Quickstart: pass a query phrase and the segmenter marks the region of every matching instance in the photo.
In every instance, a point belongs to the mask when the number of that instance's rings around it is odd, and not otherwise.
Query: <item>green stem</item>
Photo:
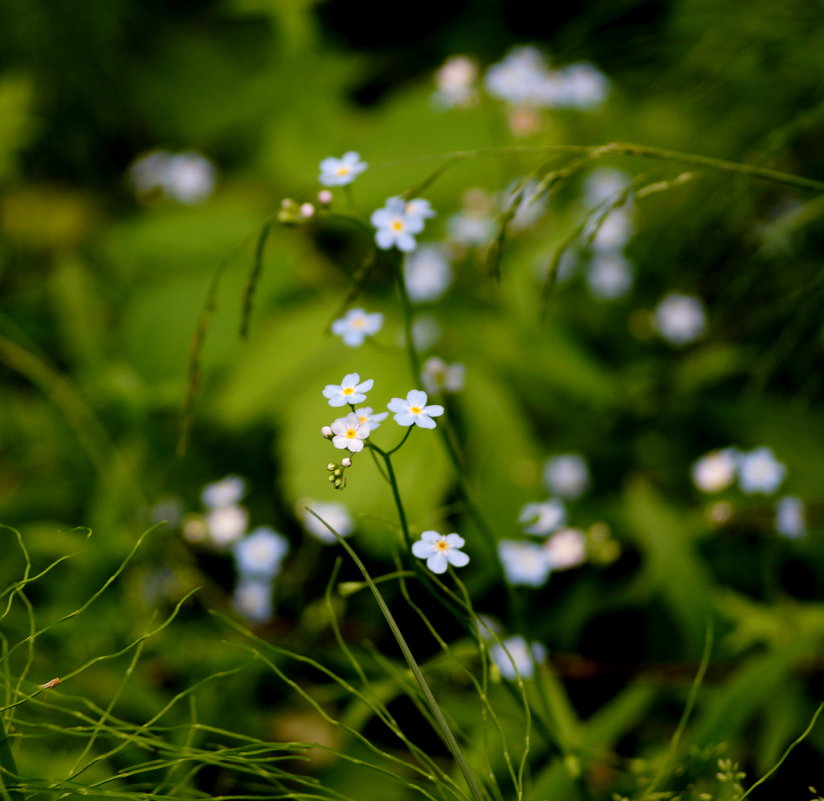
[[[18,789],[7,784],[10,778],[18,777],[18,773],[16,763],[12,753],[4,722],[0,718],[0,794],[9,801],[23,801],[23,793]]]
[[[734,173],[820,192],[824,192],[824,182],[797,175],[703,155],[670,150],[631,143],[614,142],[603,145],[589,145],[516,146],[456,151],[388,162],[373,168],[392,167],[443,159],[458,160],[488,157],[497,157],[503,154],[578,153],[591,155],[594,159],[615,155],[624,155],[663,160],[699,167]]]
[[[411,434],[412,430],[417,426],[411,425],[407,427],[407,430],[403,437],[397,446],[390,451],[386,452],[386,457],[390,456],[400,449],[405,443]]]

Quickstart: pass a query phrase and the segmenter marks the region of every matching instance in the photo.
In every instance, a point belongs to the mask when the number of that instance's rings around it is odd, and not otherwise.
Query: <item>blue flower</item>
[[[322,392],[331,407],[340,407],[349,404],[356,404],[366,400],[366,394],[372,387],[374,383],[373,378],[360,383],[359,373],[345,375],[340,385],[326,385]]]
[[[414,556],[426,560],[426,567],[434,573],[439,574],[446,572],[448,565],[451,564],[456,567],[465,566],[470,561],[468,555],[459,550],[465,544],[465,540],[456,533],[452,533],[444,536],[437,532],[431,530],[422,532],[421,539],[412,544],[412,552]]]
[[[281,564],[289,549],[288,541],[281,535],[270,528],[264,527],[258,527],[249,536],[235,543],[232,549],[238,572],[243,577],[255,576],[261,578],[273,579],[280,571]]]
[[[436,428],[436,423],[432,418],[444,414],[444,407],[440,405],[427,405],[427,393],[420,390],[409,390],[406,399],[394,398],[389,402],[388,407],[390,411],[394,412],[394,419],[400,426],[408,426],[415,425],[429,429]]]
[[[378,312],[368,313],[361,308],[349,309],[344,317],[333,321],[331,329],[334,334],[342,337],[344,344],[353,347],[361,346],[367,336],[375,334],[381,329],[384,315]]]
[[[341,186],[349,184],[369,166],[360,159],[358,152],[348,151],[339,159],[331,157],[321,160],[319,182],[325,186]]]
[[[498,553],[507,579],[510,584],[515,585],[538,587],[546,583],[551,571],[551,565],[547,551],[540,545],[525,541],[503,540],[498,543]]]
[[[511,680],[518,677],[525,678],[531,678],[534,672],[534,664],[546,658],[546,649],[538,643],[529,643],[521,636],[513,636],[490,648],[490,657],[499,670],[503,677]]]

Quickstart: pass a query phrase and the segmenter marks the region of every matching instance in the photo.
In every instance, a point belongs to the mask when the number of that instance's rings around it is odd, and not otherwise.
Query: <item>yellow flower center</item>
[[[356,317],[352,322],[353,327],[358,328],[362,328],[365,324],[365,318],[361,317]]]
[[[350,168],[346,166],[342,165],[337,168],[336,173],[337,175],[342,176],[348,175],[350,171]]]
[[[395,231],[399,232],[404,230],[405,226],[403,220],[397,219],[391,223],[391,228]]]
[[[409,410],[412,414],[417,415],[422,413],[422,408],[418,406],[410,406]]]
[[[346,387],[342,389],[342,394],[345,395],[349,395],[354,394],[354,390],[355,391],[353,387]]]
[[[369,419],[365,416],[359,416],[359,418],[358,418],[361,423],[366,423],[368,420]]]
[[[449,544],[444,540],[440,540],[435,543],[435,549],[441,552],[445,552],[449,550]]]
[[[355,429],[348,429],[346,432],[346,437],[350,439],[356,438],[357,433]]]

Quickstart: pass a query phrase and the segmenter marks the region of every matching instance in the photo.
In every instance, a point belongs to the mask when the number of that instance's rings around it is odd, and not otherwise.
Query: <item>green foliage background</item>
[[[135,650],[98,662],[7,716],[21,773],[45,780],[65,778],[89,737],[76,715],[113,706],[118,719],[139,727],[185,688],[207,682],[165,715],[170,743],[226,744],[227,735],[173,728],[195,721],[269,741],[322,742],[360,759],[366,746],[328,723],[239,643],[248,641],[209,609],[231,616],[232,563],[188,547],[174,526],[152,532],[123,573],[85,612],[51,627],[101,588],[169,498],[196,512],[200,487],[231,472],[249,478],[251,519],[286,533],[294,550],[278,583],[276,620],[258,632],[262,640],[317,659],[355,681],[331,631],[324,591],[337,554],[303,535],[297,511],[303,498],[331,499],[324,472],[330,446],[316,435],[329,413],[319,389],[348,372],[374,377],[381,397],[403,396],[409,387],[400,309],[388,278],[377,274],[361,300],[387,316],[380,348],[348,349],[326,333],[369,243],[348,228],[331,224],[272,230],[247,341],[237,335],[256,236],[284,198],[312,199],[319,159],[355,148],[372,166],[355,187],[362,212],[421,181],[438,163],[431,155],[511,144],[500,108],[434,111],[431,73],[449,55],[468,52],[490,64],[515,43],[537,42],[562,63],[587,58],[613,81],[609,101],[599,113],[559,113],[528,145],[596,145],[618,140],[714,157],[824,179],[823,23],[815,2],[587,3],[557,19],[531,18],[517,3],[463,3],[440,19],[426,4],[374,41],[364,33],[381,8],[280,0],[186,2],[5,0],[0,12],[0,376],[0,516],[22,535],[35,574],[68,552],[78,553],[27,587],[36,625],[18,594],[2,622],[7,705],[102,655],[116,653],[167,618],[186,591],[202,586],[173,622]],[[521,605],[523,634],[547,644],[551,657],[538,682],[553,699],[554,725],[583,760],[592,797],[640,796],[641,779],[660,765],[702,655],[708,620],[715,632],[711,663],[677,759],[686,767],[673,788],[713,773],[718,755],[735,755],[752,780],[769,768],[806,725],[820,699],[824,606],[822,351],[821,193],[661,160],[614,156],[606,161],[650,184],[690,171],[692,180],[637,202],[637,231],[629,247],[636,283],[628,299],[610,305],[593,300],[580,277],[557,287],[543,318],[536,274],[583,218],[578,175],[559,187],[542,226],[506,245],[500,282],[489,277],[483,258],[469,258],[456,269],[456,286],[430,312],[444,330],[437,355],[467,365],[467,389],[448,406],[466,450],[467,478],[500,539],[514,536],[522,504],[543,498],[540,467],[549,453],[580,451],[590,460],[594,490],[573,509],[577,526],[605,521],[622,549],[618,561],[552,577],[546,589],[522,592],[515,608],[504,605],[492,557],[479,546],[464,577],[479,608],[514,630]],[[689,466],[706,450],[769,445],[788,468],[786,490],[807,503],[810,533],[798,542],[774,534],[772,501],[732,494],[732,520],[713,524],[689,479]],[[371,599],[364,592],[332,601],[376,695],[408,712],[415,737],[444,765],[449,757],[415,710],[400,705],[406,670]],[[215,194],[204,205],[137,204],[124,175],[135,156],[154,147],[200,150],[221,172]],[[436,440],[414,436],[398,459],[399,479],[415,530],[447,524],[472,541],[473,525],[456,500],[454,477]],[[474,691],[404,604],[398,587],[381,584],[443,706],[474,754],[482,750]],[[359,520],[354,545],[375,574],[392,571],[397,545],[393,499],[365,459],[342,496]],[[533,154],[463,160],[426,192],[439,214],[429,230],[438,236],[467,186],[498,191],[542,162]],[[652,336],[648,313],[669,290],[698,294],[708,303],[709,333],[698,345],[675,351]],[[278,654],[276,661],[326,712],[383,743],[370,710],[314,669]],[[300,771],[358,799],[405,798],[406,791],[342,758],[314,753]],[[821,775],[824,729],[817,727],[759,797],[802,798]],[[547,738],[533,733],[528,800],[575,798],[579,792]],[[215,277],[221,269],[205,343],[188,452],[175,456],[191,343]],[[211,765],[178,792],[229,795],[243,787],[232,766]],[[156,745],[138,744],[139,734],[123,750],[99,760],[83,776],[90,781],[111,777]],[[11,530],[2,530],[1,587],[20,579],[26,564]],[[490,690],[508,736],[521,737],[524,719],[502,684]],[[471,641],[446,620],[442,634],[471,662]],[[106,727],[89,754],[108,754],[118,736]],[[174,764],[159,787],[169,794],[186,772]],[[122,775],[110,785],[125,794],[145,787]],[[340,578],[359,578],[348,562]]]

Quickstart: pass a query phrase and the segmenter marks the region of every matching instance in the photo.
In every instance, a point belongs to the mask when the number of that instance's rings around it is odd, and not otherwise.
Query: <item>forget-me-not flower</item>
[[[776,459],[771,449],[764,447],[759,447],[750,452],[740,454],[738,459],[739,477],[739,483],[742,491],[747,494],[771,494],[777,491],[786,474],[786,466]]]
[[[421,375],[422,382],[427,391],[433,393],[439,392],[452,393],[460,392],[464,388],[465,380],[465,368],[463,364],[457,363],[450,365],[438,357],[430,357],[424,364]]]
[[[390,411],[394,412],[394,419],[400,426],[408,426],[415,425],[429,429],[436,428],[436,423],[432,418],[444,414],[444,407],[440,405],[427,405],[427,393],[421,390],[409,390],[406,399],[394,398],[389,402],[388,407]]]
[[[778,533],[789,538],[800,538],[806,533],[806,517],[804,504],[799,498],[791,496],[784,496],[778,500],[776,507],[775,527]]]
[[[404,252],[412,252],[417,245],[415,235],[423,231],[425,218],[434,214],[428,206],[428,202],[419,200],[405,201],[399,197],[394,197],[387,200],[385,206],[373,212],[370,219],[372,224],[376,229],[375,238],[378,248],[386,250],[395,247]],[[426,206],[417,207],[411,212],[407,210],[415,202],[423,202]]]
[[[577,498],[585,492],[589,485],[589,472],[586,461],[580,454],[562,454],[550,458],[545,464],[543,474],[544,482],[549,491],[562,498],[571,499]]]
[[[280,571],[281,564],[289,549],[288,540],[280,534],[268,527],[259,527],[252,531],[250,535],[235,543],[232,549],[238,572],[242,577],[254,576],[271,579],[275,577]]]
[[[551,565],[546,551],[542,546],[532,542],[511,540],[501,540],[498,544],[498,554],[504,569],[505,576],[510,584],[535,587],[542,586],[548,578],[551,571]]]
[[[354,411],[361,423],[369,426],[370,431],[373,431],[380,426],[380,422],[384,420],[388,416],[388,412],[384,412],[373,414],[371,407],[363,407]]]
[[[340,159],[332,157],[321,160],[319,182],[325,186],[341,186],[349,184],[369,166],[360,159],[360,155],[353,151],[347,151]]]
[[[247,530],[249,516],[246,509],[237,505],[231,505],[211,509],[205,517],[210,542],[219,547],[228,546],[241,538]]]
[[[584,533],[580,529],[570,528],[562,528],[552,535],[544,544],[544,548],[547,552],[550,565],[552,570],[566,570],[584,563],[586,559],[586,541]]]
[[[343,317],[333,321],[331,329],[334,334],[342,337],[344,344],[354,348],[362,345],[366,337],[375,334],[381,329],[383,322],[383,314],[378,312],[368,313],[361,308],[349,309]]]
[[[735,450],[731,448],[712,451],[699,458],[692,466],[691,474],[694,485],[701,491],[707,493],[717,493],[729,487],[735,481],[738,465],[738,456]]]
[[[374,383],[373,378],[360,382],[359,373],[345,375],[340,385],[326,385],[322,392],[331,407],[340,407],[349,404],[356,404],[366,400],[366,394],[372,387]]]
[[[430,302],[439,299],[448,288],[452,281],[452,269],[441,246],[429,244],[419,248],[404,261],[404,279],[409,298],[414,302]]]
[[[566,511],[562,502],[557,499],[550,499],[541,503],[530,503],[525,505],[521,511],[518,520],[524,527],[526,533],[545,536],[563,525],[566,520]]]
[[[332,502],[308,501],[304,505],[310,508],[342,537],[347,537],[352,533],[354,526],[352,518],[347,508],[343,504]],[[334,544],[338,541],[325,524],[304,508],[302,515],[303,524],[308,533],[325,544]]]
[[[531,678],[534,672],[534,663],[542,661],[546,658],[546,649],[538,643],[528,643],[522,636],[514,636],[494,645],[489,649],[490,658],[497,667],[504,678],[512,680],[519,676],[523,678]]]
[[[422,531],[421,538],[412,545],[412,552],[414,556],[426,560],[426,567],[434,573],[439,574],[445,573],[449,564],[459,568],[469,563],[469,556],[460,550],[465,543],[464,539],[454,532],[447,535],[441,535],[438,531]]]
[[[697,340],[704,334],[706,326],[706,315],[703,304],[699,298],[692,296],[676,293],[669,293],[663,298],[654,311],[654,326],[661,336],[671,344],[679,347],[687,345]]]
[[[361,423],[357,414],[351,413],[344,418],[337,419],[330,425],[333,433],[332,442],[335,448],[348,450],[353,453],[362,451],[364,446],[363,441],[370,435],[370,429],[368,424]]]
[[[269,579],[257,577],[247,577],[241,579],[236,586],[232,601],[234,608],[244,617],[252,623],[264,623],[272,617],[273,609],[272,597],[273,587],[272,583]]]
[[[230,475],[217,482],[206,484],[201,493],[201,499],[204,506],[211,509],[234,505],[239,502],[245,493],[246,487],[244,479],[238,476]]]

